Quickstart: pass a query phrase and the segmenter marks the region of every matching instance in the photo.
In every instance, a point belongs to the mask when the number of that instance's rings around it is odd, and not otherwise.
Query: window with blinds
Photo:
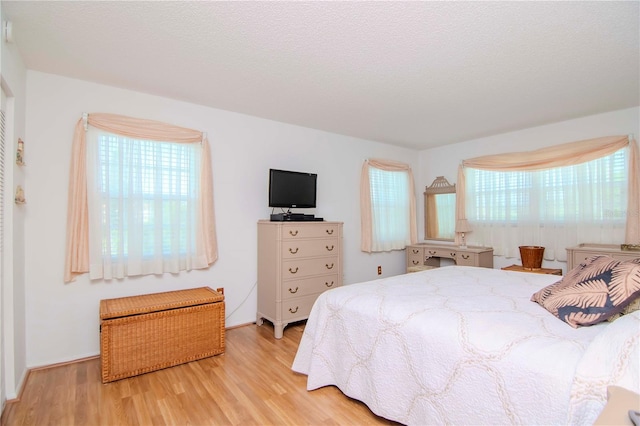
[[[467,217],[477,223],[488,222],[520,224],[524,222],[548,223],[581,222],[595,223],[607,221],[624,225],[626,216],[628,172],[627,165],[628,149],[622,149],[612,155],[577,165],[530,172],[498,172],[473,169],[469,169],[467,176]]]
[[[369,167],[370,191],[371,196],[373,251],[385,251],[399,249],[403,249],[410,241],[410,195],[409,174],[405,171],[386,171],[373,167]]]
[[[198,178],[200,174],[198,169],[196,155],[193,145],[129,139],[113,135],[102,134],[98,141],[98,171],[97,180],[98,190],[104,201],[101,212],[108,217],[109,226],[108,235],[103,236],[104,254],[113,255],[122,248],[124,256],[128,255],[130,226],[140,225],[141,229],[142,256],[150,256],[158,249],[168,255],[176,246],[181,254],[187,254],[188,246],[195,241],[189,234],[189,223],[193,223],[195,212],[194,205],[198,198]]]
[[[90,257],[92,278],[107,278],[190,269],[194,259],[197,255],[199,211],[201,200],[200,182],[202,146],[198,143],[177,143],[135,139],[91,129],[88,133],[88,167],[90,230]]]

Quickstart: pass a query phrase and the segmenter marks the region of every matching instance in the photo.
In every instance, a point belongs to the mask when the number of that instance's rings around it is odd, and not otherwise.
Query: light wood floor
[[[263,326],[249,325],[226,331],[226,354],[102,385],[100,377],[100,359],[95,359],[44,369],[35,370],[30,373],[19,401],[8,402],[2,415],[2,425],[268,425],[293,425],[316,424],[329,425],[394,424],[374,415],[364,404],[346,397],[336,387],[326,387],[310,392],[306,391],[306,376],[295,373],[290,369],[305,324],[296,324],[286,328],[283,339],[275,340],[272,326],[266,322]]]

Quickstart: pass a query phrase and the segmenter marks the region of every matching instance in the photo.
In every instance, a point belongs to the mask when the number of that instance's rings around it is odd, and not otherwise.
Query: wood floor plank
[[[274,339],[272,326],[267,323],[261,326],[251,325],[226,330],[226,352],[221,355],[106,384],[101,383],[100,359],[92,359],[33,371],[29,374],[19,401],[8,402],[1,417],[1,424],[9,426],[40,425],[80,426],[109,425],[272,425],[391,425],[395,424],[372,413],[363,403],[348,398],[335,387],[326,387],[310,392],[306,390],[306,376],[293,372],[291,366],[304,329],[304,322],[286,327],[283,339]]]

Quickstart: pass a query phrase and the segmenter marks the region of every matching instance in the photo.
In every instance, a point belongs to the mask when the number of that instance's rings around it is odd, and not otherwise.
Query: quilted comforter
[[[294,371],[308,375],[307,390],[334,384],[346,395],[364,402],[375,413],[388,419],[409,424],[592,424],[606,402],[606,386],[614,384],[639,392],[640,313],[627,314],[613,322],[575,329],[555,317],[529,298],[535,291],[558,280],[556,276],[459,266],[441,268],[341,287],[325,292],[317,299],[309,318],[292,367]]]

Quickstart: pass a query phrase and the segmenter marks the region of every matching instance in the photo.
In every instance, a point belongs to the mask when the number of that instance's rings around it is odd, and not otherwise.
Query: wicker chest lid
[[[142,314],[205,304],[220,302],[224,300],[224,295],[208,287],[201,287],[192,289],[172,291],[120,298],[106,299],[100,301],[100,319],[103,320]]]

